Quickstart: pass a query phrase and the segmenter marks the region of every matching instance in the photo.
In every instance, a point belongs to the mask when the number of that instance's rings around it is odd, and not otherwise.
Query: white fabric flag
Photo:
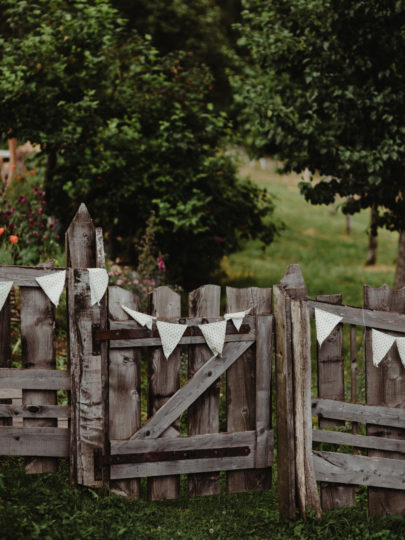
[[[157,318],[146,314],[133,310],[123,305],[121,305],[122,309],[129,315],[137,322],[142,326],[146,326],[149,330],[152,330],[153,322]]]
[[[222,354],[223,349],[225,341],[227,320],[211,323],[198,325],[205,339],[207,344],[210,348],[214,355]]]
[[[156,323],[162,343],[163,351],[167,360],[178,344],[187,328],[187,324],[170,323],[168,322],[158,321]]]
[[[319,309],[315,307],[315,316],[317,339],[320,347],[336,326],[342,321],[342,317]]]
[[[1,281],[0,284],[0,312],[3,307],[6,300],[10,292],[11,288],[13,284],[13,281]]]
[[[398,350],[403,366],[405,367],[405,337],[403,338],[397,337],[396,340],[396,342]]]
[[[88,268],[91,300],[91,307],[95,304],[100,302],[104,295],[107,289],[109,280],[107,271],[103,268]]]
[[[240,312],[230,313],[225,314],[224,317],[225,320],[231,320],[238,331],[238,333],[243,322],[244,317],[248,314],[249,314],[252,308],[249,308],[248,310]]]
[[[386,355],[396,340],[394,336],[372,329],[372,345],[373,363],[377,368],[382,360]]]
[[[37,282],[48,297],[55,306],[58,306],[62,292],[64,288],[66,279],[66,270],[57,272],[53,272],[36,278]]]

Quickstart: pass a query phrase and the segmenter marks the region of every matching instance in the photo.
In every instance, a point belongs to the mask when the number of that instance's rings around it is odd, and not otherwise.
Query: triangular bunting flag
[[[248,310],[240,312],[232,313],[228,313],[224,315],[224,319],[227,320],[231,320],[238,331],[238,333],[243,322],[244,317],[248,314],[249,314],[252,308],[249,308]]]
[[[2,309],[7,298],[10,292],[11,288],[13,284],[13,281],[1,281],[0,284],[0,310]]]
[[[392,346],[396,339],[395,337],[385,333],[372,329],[372,345],[373,363],[377,368],[382,360],[386,355]]]
[[[95,304],[100,302],[104,295],[108,286],[108,275],[107,271],[103,268],[88,268],[91,300],[91,307]]]
[[[152,330],[153,321],[156,320],[156,317],[151,316],[131,309],[123,305],[121,305],[122,309],[135,320],[138,324],[142,326],[146,326],[149,330]]]
[[[66,270],[57,272],[53,272],[36,278],[37,282],[48,297],[55,306],[58,306],[61,295],[65,285],[66,277]]]
[[[315,316],[317,339],[320,347],[336,326],[342,321],[342,317],[329,312],[325,311],[315,308]]]
[[[396,340],[398,351],[403,365],[405,368],[405,337],[401,338],[397,337]]]
[[[227,320],[211,323],[198,325],[205,339],[207,344],[210,348],[214,355],[222,354],[223,349],[225,340]]]
[[[162,343],[163,351],[167,360],[177,346],[187,328],[187,325],[183,324],[172,323],[160,321],[156,323]]]

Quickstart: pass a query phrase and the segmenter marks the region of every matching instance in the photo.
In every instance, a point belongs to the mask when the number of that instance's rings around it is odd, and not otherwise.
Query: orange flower
[[[4,232],[5,228],[4,227],[0,227],[0,237]]]
[[[34,176],[35,175],[35,171],[34,170],[30,170],[32,171],[29,171],[30,176]]]
[[[10,235],[9,239],[12,244],[16,244],[18,241],[18,236],[14,235]]]

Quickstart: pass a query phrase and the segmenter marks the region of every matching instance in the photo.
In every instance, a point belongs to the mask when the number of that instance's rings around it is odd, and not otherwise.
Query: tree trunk
[[[378,242],[376,222],[378,216],[377,207],[372,207],[371,210],[370,220],[369,237],[369,247],[367,257],[365,263],[366,266],[370,266],[376,264]]]
[[[405,286],[405,231],[400,231],[399,241],[397,258],[396,267],[394,289],[398,289]]]

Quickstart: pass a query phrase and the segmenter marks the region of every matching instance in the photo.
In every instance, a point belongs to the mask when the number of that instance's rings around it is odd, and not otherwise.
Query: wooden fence
[[[341,295],[319,296],[315,301],[308,298],[303,278],[297,265],[292,265],[279,286],[274,287],[277,351],[277,380],[278,390],[277,413],[279,492],[280,511],[286,516],[295,517],[297,506],[304,517],[306,507],[312,508],[319,516],[323,510],[355,505],[356,485],[368,486],[369,515],[405,514],[405,372],[396,347],[392,347],[377,368],[373,364],[371,330],[376,329],[396,336],[405,335],[405,290],[392,290],[386,285],[378,289],[364,286],[364,308],[358,308],[342,305]],[[316,346],[316,374],[311,368],[311,342],[316,344],[315,337],[311,338],[311,320],[315,308],[340,316],[342,321],[322,344]],[[364,345],[364,374],[360,373],[357,364],[356,327],[364,329],[361,340]],[[350,373],[350,388],[345,388],[344,336],[348,339],[346,373]],[[364,379],[366,404],[358,402],[358,381]],[[311,397],[311,378],[317,376],[318,397]],[[318,428],[314,429],[313,418],[318,416]],[[318,494],[316,481],[320,482],[320,500]],[[348,325],[347,331],[343,331],[344,324]]]
[[[0,454],[25,456],[27,473],[54,471],[59,457],[69,457],[71,485],[108,486],[115,492],[128,497],[140,497],[140,478],[146,478],[149,499],[178,498],[181,474],[186,475],[190,497],[220,493],[220,471],[224,471],[228,493],[270,489],[274,440],[272,426],[272,362],[274,333],[276,337],[276,409],[277,423],[278,497],[281,514],[292,518],[312,507],[319,516],[322,510],[355,504],[355,485],[369,485],[369,509],[371,514],[405,513],[405,447],[405,371],[394,349],[379,368],[373,367],[370,328],[405,334],[405,292],[366,287],[364,309],[344,306],[339,295],[309,299],[299,267],[291,264],[280,284],[271,289],[226,289],[226,313],[251,309],[239,332],[228,320],[223,355],[213,357],[197,325],[220,320],[221,288],[207,284],[189,294],[187,314],[181,312],[181,297],[168,287],[160,287],[151,294],[149,312],[161,320],[183,323],[188,327],[174,353],[166,360],[155,323],[151,330],[140,327],[120,306],[141,310],[138,296],[118,287],[111,287],[100,304],[91,305],[88,268],[104,267],[102,231],[95,228],[85,206],[81,205],[66,234],[66,274],[69,370],[55,369],[55,315],[52,305],[34,278],[61,270],[57,268],[0,267],[0,280],[12,280],[19,290],[23,368],[11,368],[10,299],[0,312]],[[318,306],[330,313],[338,314],[344,319],[322,346],[314,347],[311,337],[311,317]],[[357,403],[356,326],[365,326],[366,404]],[[346,370],[351,376],[350,397],[345,384],[344,341],[349,337]],[[311,397],[312,380],[317,376],[318,396]],[[311,347],[315,354],[316,374],[311,367]],[[68,394],[68,404],[62,403],[60,390]],[[272,295],[274,299],[274,322],[272,312]],[[350,326],[343,332],[343,323]]]

